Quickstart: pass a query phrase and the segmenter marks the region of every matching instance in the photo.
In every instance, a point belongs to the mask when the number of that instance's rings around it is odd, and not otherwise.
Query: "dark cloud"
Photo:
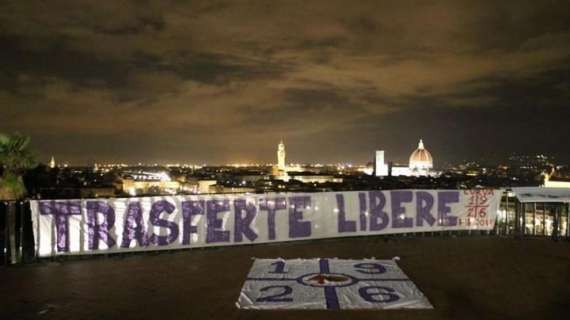
[[[497,160],[513,152],[547,152],[569,161],[564,119],[568,119],[570,35],[570,5],[565,1],[358,1],[173,1],[7,1],[0,3],[0,62],[0,131],[18,131],[31,134],[42,159],[54,154],[59,159],[75,162],[98,160],[204,162],[273,161],[275,143],[285,137],[292,161],[369,161],[375,148],[384,148],[394,160],[404,161],[421,136],[440,162],[485,156]]]

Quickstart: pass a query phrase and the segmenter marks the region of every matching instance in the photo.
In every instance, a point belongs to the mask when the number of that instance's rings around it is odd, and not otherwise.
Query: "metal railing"
[[[0,204],[0,264],[6,264],[27,263],[35,260],[34,253],[34,242],[31,217],[31,213],[29,201],[2,201]]]

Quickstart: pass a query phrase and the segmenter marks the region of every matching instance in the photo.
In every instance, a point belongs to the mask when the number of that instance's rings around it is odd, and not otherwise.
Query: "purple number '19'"
[[[290,286],[285,286],[277,285],[275,286],[270,286],[260,289],[261,292],[269,291],[275,289],[274,291],[279,291],[280,289],[284,290],[282,292],[278,292],[275,294],[269,295],[264,297],[260,297],[255,300],[258,302],[290,302],[294,300],[290,297],[284,297],[291,294],[293,290]]]

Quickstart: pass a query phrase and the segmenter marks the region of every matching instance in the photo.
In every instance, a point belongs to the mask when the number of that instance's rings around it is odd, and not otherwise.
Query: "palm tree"
[[[28,169],[33,167],[35,163],[34,158],[29,148],[30,138],[17,134],[10,135],[0,134],[0,167],[2,171],[0,178],[0,200],[8,200],[8,212],[6,222],[9,236],[10,250],[10,259],[12,264],[17,262],[15,235],[16,209],[16,201],[23,198],[26,194],[26,189],[22,177],[23,173]]]

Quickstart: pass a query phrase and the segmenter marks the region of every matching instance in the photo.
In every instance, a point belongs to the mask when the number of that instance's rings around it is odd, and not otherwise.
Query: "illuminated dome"
[[[417,149],[411,154],[409,162],[409,166],[410,170],[415,171],[427,171],[433,169],[433,159],[431,155],[428,150],[424,146],[423,141],[420,139]]]

